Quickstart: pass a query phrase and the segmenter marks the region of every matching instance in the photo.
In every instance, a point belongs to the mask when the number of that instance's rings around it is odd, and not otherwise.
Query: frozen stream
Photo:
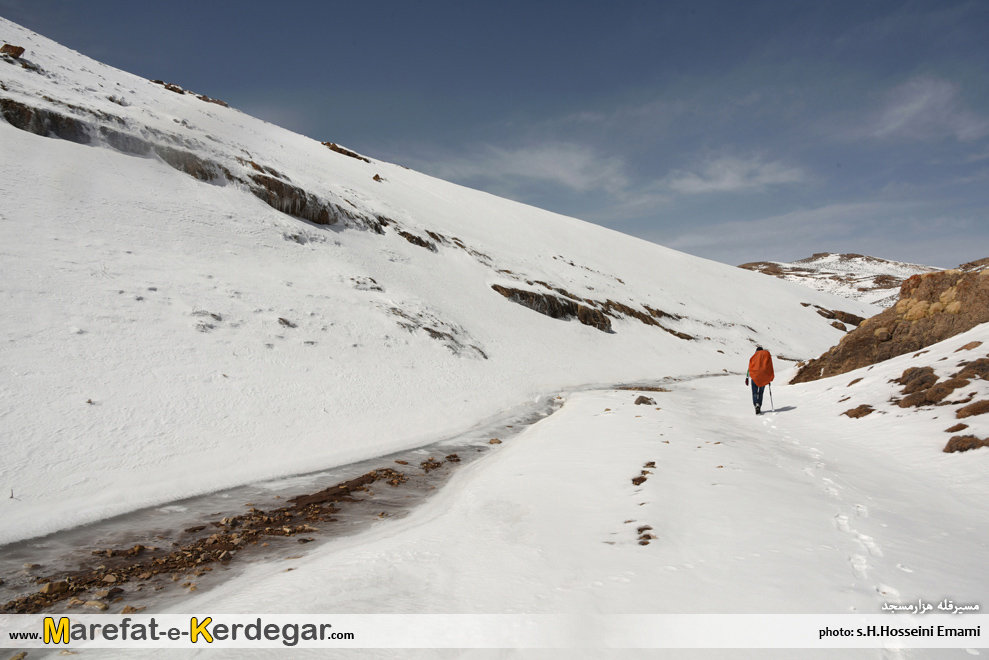
[[[351,535],[391,518],[403,517],[448,481],[457,468],[481,458],[487,451],[497,451],[498,444],[489,444],[492,437],[506,442],[531,425],[551,415],[562,403],[562,398],[550,394],[510,410],[464,432],[421,447],[316,472],[250,484],[145,509],[38,538],[21,541],[0,548],[0,604],[37,591],[36,578],[61,579],[70,573],[98,568],[101,559],[93,551],[122,550],[138,545],[169,550],[216,531],[210,524],[225,517],[244,514],[251,507],[265,511],[287,506],[292,497],[313,493],[386,466],[403,472],[409,480],[397,488],[378,481],[365,493],[356,494],[356,501],[340,503],[333,522],[321,524],[317,533],[301,536],[266,536],[263,544],[242,548],[233,562],[212,562],[205,571],[191,568],[187,575],[162,573],[148,580],[125,582],[123,592],[108,599],[109,611],[116,612],[127,605],[161,611],[174,608],[193,591],[201,591],[235,575],[251,562],[291,560],[340,536]],[[705,376],[637,383],[644,389]],[[442,467],[424,472],[418,465],[430,457],[443,462]],[[50,612],[79,611],[63,599]],[[588,385],[572,391],[606,389],[608,385]],[[444,460],[453,453],[459,457],[459,462]]]
[[[174,606],[190,593],[190,586],[199,591],[237,574],[247,562],[290,560],[336,537],[353,534],[390,518],[403,517],[449,479],[457,467],[473,462],[499,445],[489,443],[493,437],[506,442],[530,425],[552,414],[562,402],[552,395],[518,407],[454,436],[417,448],[320,471],[261,482],[139,510],[90,524],[3,546],[0,551],[0,604],[37,591],[36,579],[43,576],[58,579],[77,571],[96,568],[101,560],[93,552],[108,549],[125,549],[138,545],[168,549],[217,531],[209,524],[229,516],[244,514],[250,507],[266,510],[287,506],[289,498],[315,492],[386,466],[405,473],[409,480],[398,488],[377,482],[365,493],[357,493],[356,501],[340,503],[334,522],[321,525],[318,533],[305,536],[314,540],[303,545],[298,537],[264,537],[264,544],[241,549],[235,562],[213,562],[202,576],[158,575],[149,580],[123,584],[124,591],[109,604],[111,613],[127,605],[160,611]],[[418,465],[431,457],[444,464],[425,473]],[[51,610],[58,613],[70,610],[65,599]],[[444,460],[453,453],[461,459],[458,463]],[[203,530],[192,532],[184,531],[205,526]]]

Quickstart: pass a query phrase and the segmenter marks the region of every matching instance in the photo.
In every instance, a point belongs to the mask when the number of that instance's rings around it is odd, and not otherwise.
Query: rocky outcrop
[[[322,142],[320,143],[337,153],[362,161],[368,163],[372,162],[367,158],[362,156],[355,152],[335,143],[329,142]]]
[[[333,224],[337,220],[335,208],[321,201],[315,196],[300,188],[273,177],[261,174],[253,174],[250,178],[256,185],[250,186],[251,192],[270,206],[284,213],[321,225]]]
[[[381,232],[388,222],[365,218],[354,212],[348,211],[286,181],[283,176],[271,168],[240,158],[235,160],[254,171],[243,178],[234,174],[223,164],[197,155],[185,146],[182,138],[149,129],[150,137],[127,132],[125,121],[119,117],[64,104],[66,111],[31,106],[8,98],[0,98],[0,117],[16,128],[44,137],[61,139],[80,144],[96,146],[104,145],[123,153],[143,157],[156,156],[173,168],[205,182],[216,183],[232,182],[244,185],[251,193],[278,211],[321,225],[333,224],[343,220],[352,220],[354,224]]]
[[[989,440],[980,439],[972,434],[965,436],[955,436],[950,439],[943,450],[943,452],[948,453],[962,452],[989,446]]]
[[[964,272],[958,269],[912,276],[903,282],[898,302],[892,307],[865,321],[857,329],[844,336],[839,344],[820,357],[804,365],[791,382],[800,383],[844,373],[904,354],[917,351],[989,321],[989,267]]]
[[[0,49],[0,54],[9,56],[14,59],[20,59],[25,52],[25,48],[6,43]]]
[[[416,235],[401,229],[396,229],[398,234],[412,244],[425,248],[433,252],[437,252],[438,250],[436,245]]]
[[[505,287],[495,284],[491,288],[513,302],[524,306],[537,312],[556,319],[571,319],[575,318],[583,324],[594,327],[604,332],[611,332],[611,320],[601,311],[568,299],[562,298],[549,294],[544,294],[512,288]]]
[[[45,109],[35,108],[13,100],[4,98],[0,100],[0,113],[7,122],[16,128],[38,135],[49,137],[55,137],[84,145],[92,141],[91,126],[85,122],[70,116]]]

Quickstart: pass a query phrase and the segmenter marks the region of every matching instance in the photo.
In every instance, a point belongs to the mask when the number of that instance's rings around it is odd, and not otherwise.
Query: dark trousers
[[[766,386],[757,386],[753,380],[751,380],[752,395],[753,401],[753,405],[761,407],[763,400],[763,396]]]

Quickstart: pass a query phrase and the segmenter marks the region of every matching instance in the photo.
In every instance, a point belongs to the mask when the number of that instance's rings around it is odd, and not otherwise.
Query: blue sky
[[[945,267],[989,255],[989,2],[511,2],[166,2],[35,0],[0,0],[0,15],[113,66],[223,99],[242,110],[320,140],[328,140],[465,185],[584,219],[693,254],[733,264],[764,259],[791,260],[822,251],[854,252]]]

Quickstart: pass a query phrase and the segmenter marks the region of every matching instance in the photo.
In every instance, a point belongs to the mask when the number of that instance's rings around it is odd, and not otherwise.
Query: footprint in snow
[[[850,557],[849,561],[855,574],[860,578],[864,579],[867,578],[868,563],[866,557],[859,555],[854,555]]]
[[[911,569],[901,564],[896,564],[896,567],[900,570],[909,573],[915,572]]]
[[[849,524],[849,520],[847,516],[843,514],[837,514],[834,519],[836,526],[840,532],[847,532],[851,531]]]
[[[894,588],[881,583],[875,588],[878,593],[889,601],[899,602],[900,598],[900,592]]]
[[[868,509],[864,506],[856,503],[855,507],[858,517],[866,518],[869,516]]]
[[[873,557],[882,557],[883,555],[881,547],[875,540],[868,536],[859,533],[857,535],[859,540],[866,548]]]

